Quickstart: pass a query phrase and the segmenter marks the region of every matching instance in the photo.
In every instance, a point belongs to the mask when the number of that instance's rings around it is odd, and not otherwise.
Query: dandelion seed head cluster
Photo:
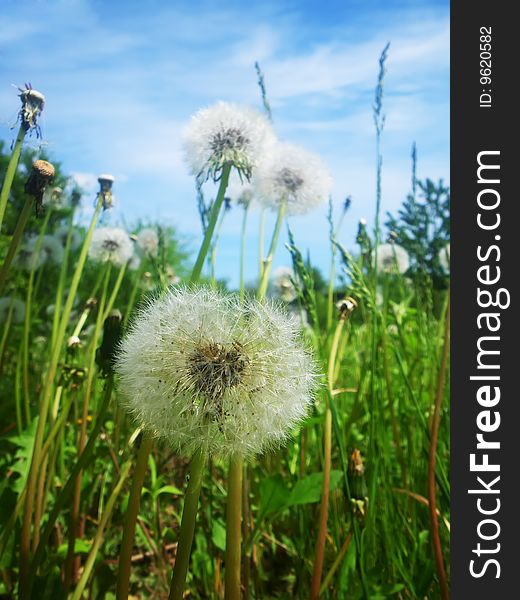
[[[273,303],[261,303],[250,298],[242,305],[236,297],[205,288],[194,290],[180,287],[153,301],[141,311],[121,345],[116,369],[120,376],[120,388],[125,406],[142,426],[157,437],[167,440],[178,452],[189,455],[202,447],[212,455],[222,457],[239,454],[249,457],[282,444],[295,426],[305,415],[310,405],[316,385],[316,366],[300,338],[298,322]]]
[[[184,149],[186,160],[193,175],[203,181],[211,178],[216,182],[220,177],[225,164],[233,166],[241,176],[250,179],[254,169],[265,152],[266,145],[272,143],[275,138],[271,125],[266,117],[254,109],[224,102],[219,102],[212,106],[201,110],[194,115],[184,131]]]
[[[101,227],[94,231],[88,253],[90,258],[95,261],[104,263],[109,262],[115,265],[120,266],[128,262],[133,253],[133,245],[128,234],[121,228]]]
[[[147,255],[152,257],[156,257],[158,252],[159,242],[159,238],[157,233],[155,229],[149,228],[145,228],[140,231],[137,235],[137,243],[140,249]]]
[[[19,299],[10,297],[2,297],[0,300],[0,322],[5,323],[11,314],[11,323],[16,324],[22,323],[24,321],[25,313],[25,302]]]
[[[378,263],[378,269],[380,272],[393,273],[405,273],[408,269],[410,265],[409,255],[403,247],[392,243],[387,243],[379,246],[377,259]]]
[[[294,144],[278,143],[270,145],[269,151],[259,165],[254,178],[255,189],[260,203],[266,207],[277,210],[281,202],[287,202],[287,214],[292,215],[304,214],[308,212],[327,201],[331,193],[332,179],[322,160],[316,155]]]
[[[41,243],[40,252],[43,256],[43,262],[46,263],[54,264],[54,265],[62,263],[64,256],[64,250],[62,245],[59,239],[52,235],[43,235]]]

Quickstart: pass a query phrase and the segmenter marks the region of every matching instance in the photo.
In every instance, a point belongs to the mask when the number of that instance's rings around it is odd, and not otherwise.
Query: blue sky
[[[385,86],[386,126],[383,139],[383,211],[397,209],[410,187],[410,152],[413,141],[418,144],[418,176],[449,179],[449,3],[430,1],[278,1],[162,2],[151,0],[78,0],[46,1],[2,0],[0,24],[0,139],[13,140],[18,101],[14,85],[30,82],[47,97],[42,123],[44,148],[84,185],[93,198],[97,173],[110,172],[116,177],[117,208],[104,218],[112,224],[140,219],[170,223],[192,239],[192,249],[196,249],[200,228],[193,183],[181,156],[180,132],[193,112],[220,99],[261,106],[254,68],[255,59],[261,64],[279,138],[301,144],[322,156],[334,177],[333,200],[338,213],[345,197],[351,195],[353,203],[344,223],[340,239],[348,247],[353,247],[358,218],[373,219],[375,200],[375,159],[372,105],[380,52],[387,41],[391,41]],[[310,251],[312,260],[326,271],[329,257],[325,208],[290,221],[299,247]],[[216,264],[219,276],[237,283],[240,212],[234,209],[225,217]],[[250,218],[247,271],[251,280],[256,273],[258,238],[257,213]],[[281,243],[274,264],[289,264],[289,255]]]

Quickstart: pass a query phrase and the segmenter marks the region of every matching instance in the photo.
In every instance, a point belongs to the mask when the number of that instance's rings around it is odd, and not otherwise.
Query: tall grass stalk
[[[10,158],[0,194],[0,229],[1,231],[4,216],[12,185],[15,176],[21,153],[23,143],[27,130],[26,124],[22,122],[19,129]]]

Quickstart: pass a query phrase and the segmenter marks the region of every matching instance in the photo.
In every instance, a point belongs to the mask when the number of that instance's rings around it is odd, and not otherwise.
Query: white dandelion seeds
[[[36,253],[37,236],[27,236],[24,240],[18,250],[13,262],[14,266],[22,270],[30,271],[34,271],[40,268],[45,263],[45,256],[42,252]]]
[[[446,273],[450,273],[450,243],[448,243],[438,252],[438,259],[442,269]]]
[[[159,242],[159,238],[157,233],[154,229],[150,228],[145,228],[140,231],[137,235],[137,243],[139,247],[147,256],[156,257],[158,252]]]
[[[255,173],[254,183],[259,202],[266,207],[276,210],[282,202],[287,202],[287,215],[293,215],[304,214],[327,201],[331,193],[332,179],[326,167],[320,157],[296,145],[285,143],[277,143],[271,145]]]
[[[82,242],[82,235],[80,231],[76,228],[72,228],[70,237],[69,248],[70,251],[74,251],[78,249]],[[59,241],[63,248],[65,248],[67,239],[69,232],[69,225],[62,225],[55,231],[54,235]]]
[[[9,297],[2,297],[0,300],[0,322],[4,323],[7,321],[9,313],[11,312],[11,322],[15,324],[23,323],[25,316],[25,303],[20,299]]]
[[[44,207],[51,207],[55,209],[60,209],[65,207],[67,203],[65,196],[61,187],[56,186],[54,187],[46,187],[42,197],[42,203]]]
[[[250,184],[240,181],[239,177],[232,175],[230,178],[228,187],[226,191],[226,195],[231,201],[244,208],[250,207],[254,199],[254,189]]]
[[[267,143],[271,143],[275,137],[271,125],[266,117],[254,109],[224,102],[219,103],[199,111],[194,115],[184,131],[183,142],[185,157],[193,175],[204,181],[210,178],[216,181],[220,178],[223,167],[228,164],[236,168],[241,176],[250,179],[253,171],[264,152]]]
[[[378,268],[379,272],[394,273],[404,273],[408,270],[410,263],[408,254],[404,248],[396,244],[389,243],[383,244],[378,247],[378,254],[377,258]]]
[[[121,228],[101,227],[94,231],[88,253],[90,258],[95,261],[104,263],[109,262],[120,266],[126,263],[131,257],[133,253],[133,245],[128,234]]]
[[[52,264],[54,265],[62,263],[64,256],[64,249],[59,239],[52,235],[44,235],[41,242],[40,253],[43,257],[43,263]]]
[[[301,341],[297,320],[289,317],[273,303],[261,303],[250,298],[242,305],[237,297],[208,289],[190,290],[183,287],[169,290],[167,294],[150,303],[136,318],[121,345],[116,370],[120,376],[120,389],[126,407],[143,427],[157,437],[165,439],[179,452],[188,456],[201,449],[221,458],[240,453],[247,458],[281,444],[308,411],[316,385],[316,365]]]
[[[285,302],[290,303],[294,301],[297,297],[296,289],[293,283],[294,275],[293,268],[285,266],[280,266],[273,272],[272,287],[274,294]]]

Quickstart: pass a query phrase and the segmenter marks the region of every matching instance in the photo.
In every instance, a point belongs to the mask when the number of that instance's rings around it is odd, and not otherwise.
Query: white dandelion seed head
[[[70,251],[74,251],[78,249],[82,242],[82,235],[80,231],[76,228],[72,228],[70,236],[69,249]],[[63,248],[65,248],[68,235],[69,235],[69,225],[63,225],[58,227],[54,234],[59,241]]]
[[[450,273],[450,243],[448,243],[438,252],[438,259],[442,269],[446,273]]]
[[[404,248],[396,244],[388,243],[379,246],[377,259],[378,271],[389,273],[405,273],[408,269],[410,265],[409,255]]]
[[[292,303],[297,297],[297,293],[293,282],[294,278],[294,273],[292,268],[287,266],[281,266],[274,270],[272,278],[272,288],[275,295],[286,303]]]
[[[42,200],[42,204],[46,207],[50,207],[56,209],[64,208],[67,203],[66,198],[61,187],[57,186],[53,187],[46,187],[43,193]]]
[[[5,323],[11,313],[11,322],[14,324],[18,324],[23,322],[25,317],[25,302],[19,299],[10,297],[2,297],[0,300],[0,322]]]
[[[38,236],[28,235],[23,241],[18,250],[13,262],[14,266],[22,270],[30,271],[34,271],[40,268],[45,263],[45,254],[41,252],[36,253],[36,247]]]
[[[64,249],[59,239],[52,235],[44,235],[41,243],[40,252],[43,256],[43,262],[46,263],[56,265],[62,263],[64,256]]]
[[[184,132],[183,139],[185,157],[193,175],[204,181],[211,178],[217,182],[225,165],[230,163],[245,179],[250,179],[252,173],[262,156],[266,145],[274,140],[274,133],[268,119],[257,110],[225,102],[219,102],[214,105],[199,111],[192,117]]]
[[[230,178],[226,192],[226,196],[233,202],[245,208],[249,207],[252,203],[254,199],[254,190],[253,186],[246,182],[241,181],[239,177],[233,174]]]
[[[145,254],[149,256],[156,257],[158,252],[159,242],[159,238],[156,230],[152,228],[145,228],[140,231],[137,235],[137,243],[139,247]]]
[[[287,214],[292,215],[304,214],[327,201],[331,193],[332,179],[330,174],[320,157],[296,145],[278,142],[269,146],[269,151],[265,153],[264,158],[257,168],[254,179],[255,189],[259,202],[266,207],[276,210],[282,202],[287,202]]]
[[[94,230],[88,254],[93,261],[105,263],[110,262],[116,265],[120,266],[128,262],[133,253],[133,245],[127,232],[120,228],[102,227]]]
[[[172,289],[143,309],[133,323],[120,348],[116,369],[120,376],[120,389],[125,406],[134,416],[141,426],[157,437],[167,440],[178,452],[188,455],[201,448],[216,456],[225,457],[240,453],[247,458],[283,443],[297,423],[304,417],[312,401],[317,381],[315,364],[300,338],[298,322],[273,303],[260,303],[252,298],[241,304],[237,297],[204,288],[196,290],[180,287]]]

